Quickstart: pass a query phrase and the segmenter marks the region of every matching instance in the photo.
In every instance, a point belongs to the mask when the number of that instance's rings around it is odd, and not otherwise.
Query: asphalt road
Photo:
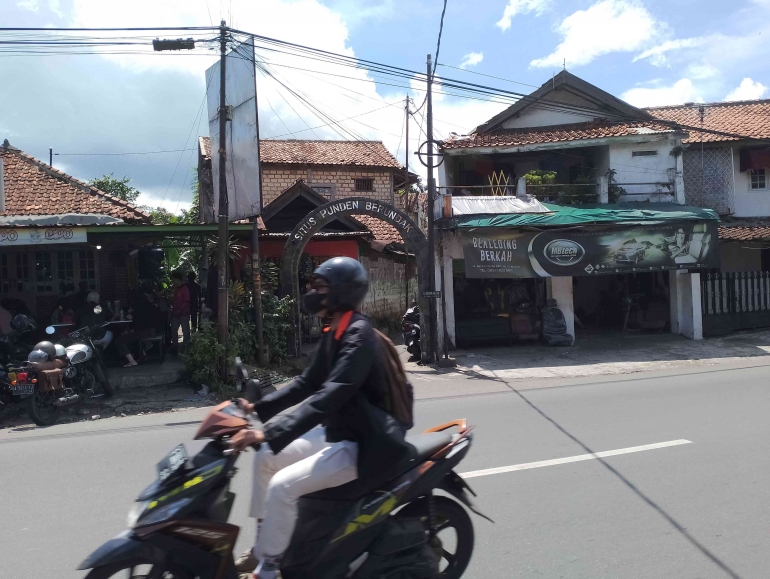
[[[479,495],[478,506],[496,520],[494,525],[474,516],[477,534],[476,552],[466,577],[487,579],[534,578],[767,578],[770,565],[768,534],[770,530],[770,457],[768,451],[770,398],[767,389],[770,367],[761,365],[743,368],[714,366],[693,371],[545,383],[507,384],[451,375],[451,397],[439,398],[435,387],[417,405],[418,428],[465,416],[477,426],[475,444],[459,470],[465,472],[551,461],[468,479]],[[3,497],[0,520],[0,579],[52,577],[67,579],[84,576],[74,568],[89,552],[124,528],[126,514],[135,495],[154,478],[154,464],[180,441],[194,452],[192,421],[200,419],[202,411],[116,419],[0,434],[0,485]],[[232,522],[245,525],[238,550],[248,543],[254,531],[243,515],[248,501],[249,461],[245,460],[233,487],[238,496]],[[558,459],[672,442],[676,445],[573,462]]]

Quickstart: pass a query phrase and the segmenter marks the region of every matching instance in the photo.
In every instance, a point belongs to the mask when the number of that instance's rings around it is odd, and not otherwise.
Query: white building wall
[[[753,217],[770,216],[770,168],[765,169],[768,188],[761,190],[751,190],[750,175],[749,171],[743,172],[740,171],[740,161],[739,156],[740,152],[738,146],[732,149],[733,154],[735,217]]]
[[[524,128],[549,126],[587,122],[606,115],[606,113],[586,111],[564,112],[534,107],[530,107],[523,110],[518,117],[508,120],[503,124],[503,128]],[[572,105],[585,109],[590,109],[594,107],[592,103],[571,93],[555,91],[547,95],[548,101]]]
[[[681,143],[679,139],[670,138],[666,136],[659,136],[646,142],[630,143],[612,143],[609,147],[609,166],[616,171],[615,179],[616,184],[624,188],[630,194],[620,197],[620,202],[659,201],[671,202],[675,201],[674,183],[677,163],[676,159],[671,153],[672,149]],[[656,151],[656,156],[634,156],[633,152]],[[655,184],[657,183],[671,183],[670,187]],[[644,183],[644,185],[630,185],[633,183]]]

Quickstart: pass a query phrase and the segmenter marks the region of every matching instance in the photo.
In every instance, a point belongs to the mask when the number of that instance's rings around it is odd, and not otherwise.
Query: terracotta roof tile
[[[382,167],[400,169],[401,165],[380,141],[343,141],[321,140],[264,140],[260,140],[260,159],[262,163],[280,164],[323,165],[347,165],[371,167]],[[205,158],[210,158],[211,154],[210,138],[206,137],[199,137],[199,150]]]
[[[770,240],[770,226],[740,227],[724,227],[720,226],[718,229],[719,239],[725,241],[749,241]]]
[[[756,138],[770,138],[770,99],[763,100],[741,101],[704,104],[704,128]],[[649,113],[658,118],[693,127],[700,127],[699,103],[674,106],[656,107],[645,109]],[[689,136],[683,143],[704,142],[718,142],[739,140],[739,137],[734,137],[701,132],[688,128]]]
[[[26,154],[13,147],[0,146],[0,156],[3,160],[4,170],[5,212],[0,215],[7,216],[51,215],[70,213],[89,213],[107,215],[120,219],[128,223],[151,222],[151,217],[136,207],[122,200],[101,191],[56,169],[52,168],[45,163]]]
[[[444,142],[444,149],[454,149],[484,147],[503,147],[520,146],[556,142],[564,142],[612,137],[671,132],[674,130],[669,126],[651,121],[621,123],[604,120],[597,120],[590,122],[556,126],[520,129],[510,129],[481,134],[451,138]]]
[[[394,242],[398,243],[402,243],[402,237],[396,228],[390,224],[375,217],[367,215],[354,215],[353,217],[369,229],[377,240]]]

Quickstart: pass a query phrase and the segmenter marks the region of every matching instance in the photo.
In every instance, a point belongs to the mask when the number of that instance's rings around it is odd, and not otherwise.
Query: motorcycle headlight
[[[135,502],[131,508],[128,514],[127,521],[127,525],[129,528],[133,528],[141,515],[145,511],[149,502],[150,501],[147,500],[143,501]]]

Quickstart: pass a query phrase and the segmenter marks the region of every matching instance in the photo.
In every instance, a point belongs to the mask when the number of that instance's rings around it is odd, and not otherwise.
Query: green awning
[[[568,226],[617,224],[626,225],[653,224],[682,221],[719,221],[719,215],[711,209],[679,205],[674,203],[625,203],[623,204],[599,204],[568,206],[544,204],[552,213],[508,214],[483,214],[456,216],[454,220],[455,226],[460,228],[487,227],[561,227]]]

